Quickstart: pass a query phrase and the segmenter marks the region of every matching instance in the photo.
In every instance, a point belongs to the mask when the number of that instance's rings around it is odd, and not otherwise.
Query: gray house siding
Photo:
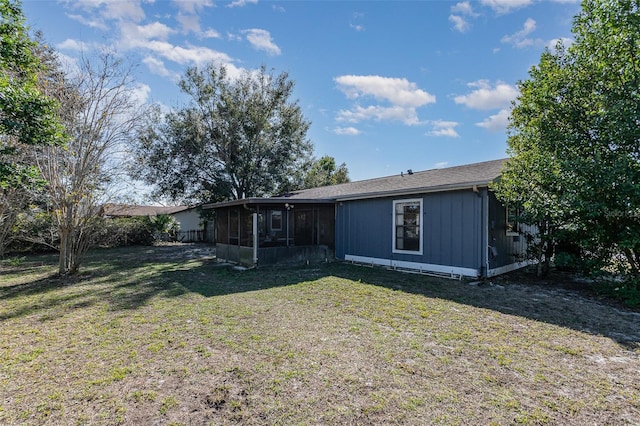
[[[432,265],[441,265],[446,267],[463,268],[479,271],[481,266],[481,234],[482,230],[481,217],[482,197],[477,193],[470,190],[465,190],[424,194],[412,196],[348,201],[339,202],[337,207],[336,222],[336,257],[348,260],[349,256]],[[404,199],[423,199],[422,219],[423,235],[423,252],[420,254],[393,253],[393,201]]]
[[[522,235],[512,235],[507,232],[507,217],[506,208],[500,203],[491,191],[489,194],[489,244],[490,248],[489,255],[489,265],[490,269],[496,269],[523,262],[527,247],[526,238]]]

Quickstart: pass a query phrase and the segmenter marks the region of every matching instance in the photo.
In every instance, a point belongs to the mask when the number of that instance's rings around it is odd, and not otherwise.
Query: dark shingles
[[[104,205],[104,213],[106,216],[119,217],[151,216],[155,216],[161,214],[173,214],[188,209],[188,206],[143,206],[133,205],[111,204]]]
[[[496,179],[500,175],[505,159],[496,160],[460,166],[422,171],[411,174],[406,173],[343,184],[296,191],[290,194],[285,194],[285,197],[293,199],[332,199],[365,198],[413,192],[428,192],[437,190],[458,189],[470,187],[474,185],[485,186]]]

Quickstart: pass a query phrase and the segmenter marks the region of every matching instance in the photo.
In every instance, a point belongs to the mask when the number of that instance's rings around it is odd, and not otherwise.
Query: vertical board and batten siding
[[[446,266],[479,270],[481,266],[481,241],[482,225],[481,216],[482,198],[471,190],[456,191],[432,193],[401,197],[345,201],[338,203],[336,218],[336,256],[343,260],[348,255],[361,257]],[[423,255],[393,253],[393,201],[418,198],[423,199],[422,225],[423,229]]]
[[[526,253],[527,247],[526,239],[524,235],[515,236],[507,234],[507,225],[506,210],[505,206],[500,203],[491,191],[489,194],[489,222],[488,226],[489,238],[489,246],[494,247],[497,253],[494,255],[490,250],[489,255],[489,265],[490,269],[502,268],[509,265],[518,264],[524,261],[524,257]]]

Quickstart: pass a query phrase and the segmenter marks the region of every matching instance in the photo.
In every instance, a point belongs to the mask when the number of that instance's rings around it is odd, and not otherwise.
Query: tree
[[[136,128],[145,114],[134,95],[131,69],[111,53],[103,53],[93,60],[86,58],[81,59],[79,74],[58,83],[57,95],[65,107],[61,114],[61,118],[70,137],[67,147],[44,147],[38,150],[37,165],[47,184],[47,192],[58,230],[60,243],[59,252],[59,274],[76,273],[85,253],[91,246],[100,221],[101,212],[100,207],[104,202],[109,190],[118,184],[122,160],[117,157],[136,132]]]
[[[191,98],[187,106],[162,116],[156,111],[154,122],[141,132],[135,151],[138,162],[131,175],[155,187],[155,195],[190,203],[269,195],[290,190],[301,185],[304,168],[309,164],[312,146],[305,136],[309,126],[296,102],[290,101],[294,85],[285,72],[275,76],[263,67],[255,71],[246,71],[236,78],[229,77],[225,67],[211,64],[202,69],[189,68],[179,84],[182,91]]]
[[[314,161],[306,174],[304,178],[304,187],[307,188],[326,186],[350,182],[348,171],[345,162],[336,168],[335,158],[328,156],[324,156],[319,159]]]
[[[5,248],[13,241],[13,227],[20,213],[26,208],[43,184],[33,164],[30,146],[42,144],[47,145],[63,144],[66,139],[57,115],[58,103],[46,93],[45,77],[49,69],[38,54],[43,50],[38,40],[33,40],[29,37],[19,1],[0,0],[0,36],[2,41],[0,47],[0,256],[4,255]]]
[[[18,151],[21,144],[34,145],[45,145],[62,144],[65,140],[63,129],[57,117],[58,104],[54,100],[43,93],[39,80],[42,68],[39,58],[34,54],[37,44],[28,36],[24,18],[19,1],[0,0],[0,35],[2,42],[0,49],[0,187],[5,188],[9,186],[23,185],[33,182],[35,175],[33,169],[16,161],[14,154]]]
[[[573,28],[575,42],[568,48],[559,45],[555,52],[545,51],[538,66],[532,68],[529,79],[519,84],[521,93],[512,111],[508,143],[510,158],[501,180],[496,187],[498,196],[504,201],[523,204],[531,222],[542,221],[552,224],[553,235],[545,237],[551,244],[567,237],[600,260],[608,261],[613,253],[622,253],[633,276],[640,279],[640,148],[640,6],[639,0],[608,1],[604,0],[584,0],[580,14],[575,18]]]

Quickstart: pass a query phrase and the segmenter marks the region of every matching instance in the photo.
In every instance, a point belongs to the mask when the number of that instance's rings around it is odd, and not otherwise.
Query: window
[[[519,208],[512,206],[507,205],[505,214],[506,226],[506,236],[519,236],[519,227],[518,218],[521,213]]]
[[[274,231],[278,231],[282,230],[282,211],[271,211],[271,230]]]
[[[422,199],[413,199],[409,200],[393,201],[394,215],[394,226],[393,233],[394,239],[393,248],[393,252],[416,254],[422,254],[422,230],[421,226],[422,204]]]

